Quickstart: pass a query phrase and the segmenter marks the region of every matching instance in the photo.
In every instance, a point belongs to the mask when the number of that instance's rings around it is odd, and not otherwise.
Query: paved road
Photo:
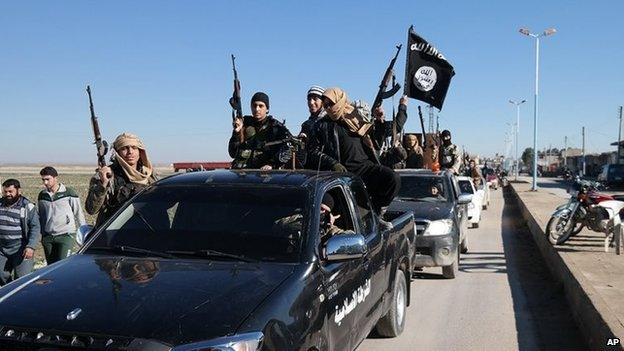
[[[587,349],[573,321],[560,286],[555,285],[527,229],[519,220],[519,213],[512,203],[505,203],[501,190],[492,191],[492,202],[490,208],[484,212],[480,228],[468,230],[469,253],[461,257],[459,276],[453,280],[442,279],[440,268],[425,269],[412,284],[412,304],[408,309],[405,332],[397,338],[391,339],[376,338],[373,334],[360,345],[358,351],[379,350],[581,350]]]

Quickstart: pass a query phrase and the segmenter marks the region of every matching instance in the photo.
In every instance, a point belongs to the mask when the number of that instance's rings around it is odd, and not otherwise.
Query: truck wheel
[[[460,251],[463,255],[464,254],[468,253],[467,240],[467,236],[465,236],[460,245]]]
[[[402,333],[405,325],[405,318],[407,303],[407,285],[404,272],[397,269],[393,291],[393,295],[390,307],[386,315],[379,319],[376,325],[376,330],[378,334],[384,337],[396,337]]]
[[[459,262],[460,256],[459,249],[458,252],[456,260],[451,265],[447,266],[443,266],[442,269],[443,277],[447,279],[454,279],[456,276],[458,272]]]

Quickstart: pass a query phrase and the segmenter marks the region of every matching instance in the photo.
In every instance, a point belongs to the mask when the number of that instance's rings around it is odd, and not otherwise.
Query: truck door
[[[366,337],[381,316],[383,309],[382,310],[384,292],[388,286],[389,282],[388,278],[389,274],[386,270],[386,255],[384,242],[381,230],[375,224],[375,219],[369,197],[362,182],[354,179],[349,185],[353,200],[352,204],[358,233],[363,235],[367,244],[368,252],[361,260],[362,269],[361,284],[362,289],[358,289],[358,295],[360,291],[363,295],[363,300],[359,309],[360,316],[359,318],[360,326],[357,341],[361,340]]]
[[[333,262],[327,262],[321,254],[320,265],[323,276],[324,294],[327,312],[327,327],[329,350],[351,350],[356,346],[352,344],[353,335],[358,333],[358,316],[357,311],[360,307],[357,303],[357,297],[353,299],[353,294],[361,284],[362,269],[359,260],[349,260]],[[342,187],[336,186],[327,191],[332,197],[335,202],[331,212],[333,216],[339,216],[333,225],[345,231],[354,231],[355,227],[347,199]],[[328,238],[323,238],[319,235],[319,252],[323,252],[324,241]],[[318,234],[322,233],[324,229],[319,228]]]

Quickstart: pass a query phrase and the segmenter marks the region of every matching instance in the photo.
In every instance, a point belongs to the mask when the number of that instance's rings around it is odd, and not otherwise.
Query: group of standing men
[[[0,286],[32,272],[34,265],[34,254],[40,240],[47,264],[51,264],[67,257],[77,244],[82,244],[76,229],[87,224],[77,192],[58,180],[58,172],[54,167],[46,166],[39,172],[45,189],[40,192],[36,204],[23,196],[20,182],[16,179],[7,179],[2,184],[2,197],[0,201]],[[88,195],[85,204],[86,213],[97,216],[96,225],[106,220],[130,198],[146,186],[155,181],[151,164],[147,156],[145,147],[139,138],[133,134],[123,133],[117,137],[113,145],[115,151],[110,166],[100,167],[90,182]]]
[[[86,223],[78,195],[73,189],[58,181],[58,173],[53,167],[47,166],[40,171],[41,178],[45,188],[39,193],[36,205],[22,195],[20,182],[16,179],[8,179],[2,183],[3,196],[0,203],[0,286],[6,284],[14,278],[18,278],[31,272],[34,267],[34,255],[38,242],[41,241],[47,263],[51,264],[68,256],[74,247],[76,228]]]
[[[325,89],[313,85],[307,92],[307,101],[310,117],[302,124],[295,150],[291,147],[294,139],[286,127],[269,114],[269,96],[262,92],[255,93],[251,100],[252,115],[235,119],[228,149],[230,155],[233,159],[232,168],[241,169],[259,169],[264,170],[302,168],[324,171],[349,172],[359,176],[365,183],[376,211],[380,214],[397,194],[400,187],[400,178],[392,168],[423,168],[423,150],[418,144],[418,138],[414,135],[409,134],[404,137],[404,141],[385,147],[385,141],[395,133],[401,133],[407,119],[407,96],[401,97],[398,112],[393,121],[386,121],[384,110],[380,106],[372,111],[367,104],[361,101],[350,101],[345,91],[337,87]],[[442,168],[458,173],[460,161],[456,146],[451,143],[450,131],[445,131],[441,134],[443,143],[440,152],[440,163]]]

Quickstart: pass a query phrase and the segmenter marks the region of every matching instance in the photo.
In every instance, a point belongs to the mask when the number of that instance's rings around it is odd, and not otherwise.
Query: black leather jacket
[[[334,165],[341,163],[340,154],[340,145],[338,135],[336,129],[336,123],[328,117],[324,117],[318,121],[315,125],[313,136],[309,141],[307,166],[312,169],[331,170]],[[363,145],[365,151],[369,159],[376,164],[380,163],[376,153],[370,147]]]

